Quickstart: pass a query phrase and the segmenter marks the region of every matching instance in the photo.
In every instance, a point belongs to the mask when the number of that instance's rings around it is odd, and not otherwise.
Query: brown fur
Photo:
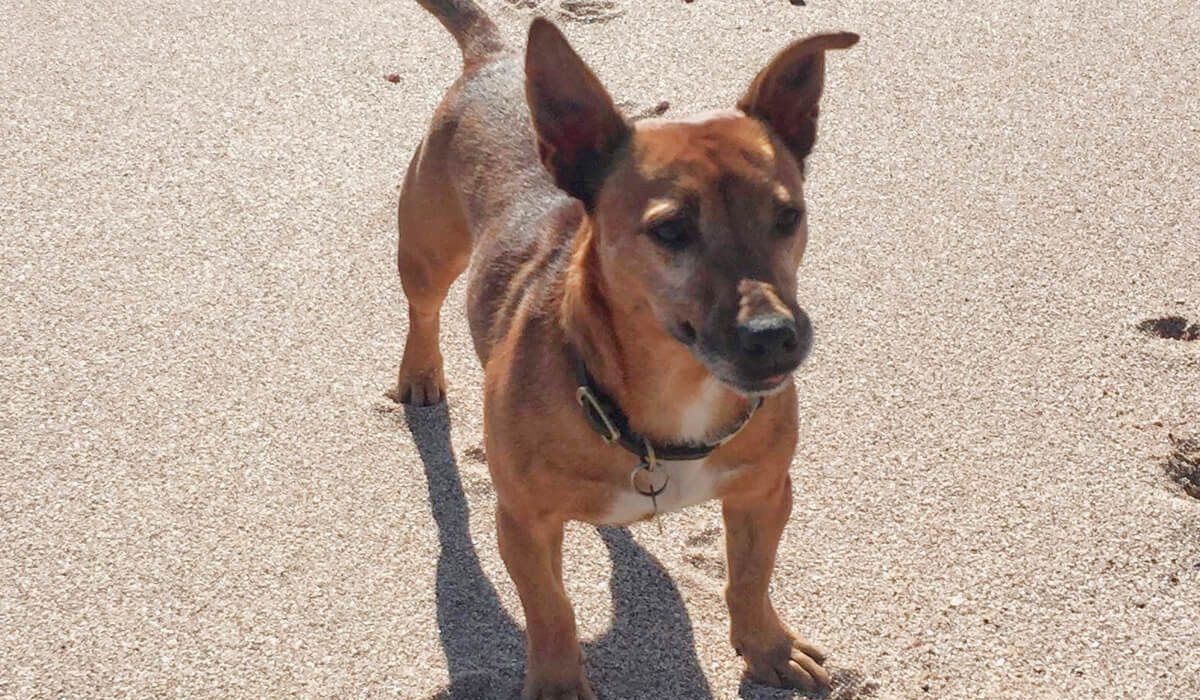
[[[693,468],[711,471],[726,522],[732,640],[756,680],[814,689],[828,684],[821,653],[780,621],[766,594],[776,547],[791,507],[789,468],[796,441],[796,394],[788,375],[808,346],[780,345],[782,375],[758,351],[745,345],[746,324],[765,323],[807,344],[807,319],[795,301],[795,275],[808,237],[803,220],[777,236],[783,209],[803,211],[803,160],[812,146],[825,49],[849,47],[858,38],[851,34],[825,35],[794,44],[756,78],[737,110],[688,121],[650,120],[631,125],[619,115],[600,83],[547,21],[534,21],[524,67],[503,49],[491,23],[470,0],[421,0],[457,37],[465,57],[464,73],[444,98],[408,171],[400,197],[398,267],[409,306],[410,323],[395,399],[419,405],[439,402],[446,392],[438,341],[438,315],[447,290],[471,260],[469,317],[477,354],[485,368],[484,419],[488,462],[497,495],[499,548],[526,610],[528,655],[524,698],[592,698],[576,640],[574,617],[562,583],[561,546],[565,521],[604,522],[628,486],[636,456],[602,442],[584,420],[574,398],[576,386],[565,348],[573,345],[600,386],[624,409],[634,429],[656,442],[678,442],[687,409],[716,377],[722,381],[712,400],[708,429],[719,433],[746,411],[753,394],[765,395],[762,407],[741,433]],[[690,221],[688,253],[673,254],[647,232],[664,221]]]

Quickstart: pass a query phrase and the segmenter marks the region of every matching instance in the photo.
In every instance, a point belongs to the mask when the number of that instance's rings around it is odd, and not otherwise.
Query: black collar
[[[654,444],[631,429],[627,416],[616,403],[598,387],[588,372],[583,360],[573,348],[568,345],[567,352],[577,383],[576,398],[581,407],[584,418],[594,431],[608,444],[616,443],[644,460],[671,461],[687,461],[703,459],[730,440],[743,429],[761,405],[761,397],[754,398],[750,408],[722,438],[714,442]]]

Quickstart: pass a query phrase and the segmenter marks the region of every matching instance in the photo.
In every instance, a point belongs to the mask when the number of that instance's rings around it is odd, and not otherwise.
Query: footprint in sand
[[[1200,322],[1189,323],[1187,319],[1181,316],[1174,315],[1158,318],[1147,319],[1138,324],[1138,329],[1146,334],[1160,338],[1187,342],[1200,340]]]
[[[598,23],[610,21],[625,12],[624,2],[620,0],[504,0],[509,6],[527,14],[535,14],[553,16],[566,21],[581,23]]]
[[[685,541],[688,547],[698,547],[711,545],[717,542],[722,533],[722,529],[717,526],[711,526],[695,534],[689,536]]]
[[[624,13],[625,9],[618,0],[559,0],[558,14],[564,19],[572,21],[584,23],[605,22],[611,20]]]
[[[684,561],[699,572],[712,579],[722,580],[726,579],[726,566],[723,549],[719,543],[722,533],[721,527],[713,526],[703,530],[686,538],[685,543],[687,550],[683,557]]]
[[[1193,498],[1200,499],[1200,438],[1187,438],[1170,435],[1169,440],[1172,447],[1172,452],[1168,457],[1164,467],[1167,476],[1187,494]]]
[[[486,450],[480,445],[475,445],[464,450],[464,456],[472,462],[479,464],[486,464]]]
[[[664,100],[650,106],[641,106],[637,103],[625,100],[617,103],[617,106],[621,113],[633,121],[638,121],[644,119],[661,116],[667,112],[670,107],[670,103]]]

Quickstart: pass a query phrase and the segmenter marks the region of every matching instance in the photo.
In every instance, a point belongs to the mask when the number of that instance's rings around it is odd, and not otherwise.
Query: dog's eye
[[[787,237],[794,234],[803,216],[803,212],[799,209],[789,206],[781,209],[778,213],[773,232],[776,237]]]
[[[677,217],[656,222],[649,226],[648,233],[655,242],[662,246],[672,250],[678,250],[687,246],[692,238],[692,230],[688,222],[681,218]]]

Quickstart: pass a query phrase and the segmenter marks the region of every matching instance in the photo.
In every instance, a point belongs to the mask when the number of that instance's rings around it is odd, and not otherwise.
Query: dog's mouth
[[[750,372],[738,367],[736,362],[715,349],[708,347],[699,336],[694,326],[690,322],[680,321],[671,330],[671,335],[690,350],[694,357],[702,363],[716,379],[738,393],[748,397],[763,397],[776,393],[784,388],[798,366],[773,368],[770,374],[761,377],[757,372]]]
[[[761,379],[754,379],[738,376],[732,376],[718,371],[709,365],[710,372],[721,382],[738,393],[751,398],[770,396],[784,389],[792,376],[791,372],[772,375]]]
[[[773,375],[756,381],[747,381],[743,380],[734,385],[738,390],[751,395],[768,395],[782,389],[787,380],[792,376],[790,372]]]

